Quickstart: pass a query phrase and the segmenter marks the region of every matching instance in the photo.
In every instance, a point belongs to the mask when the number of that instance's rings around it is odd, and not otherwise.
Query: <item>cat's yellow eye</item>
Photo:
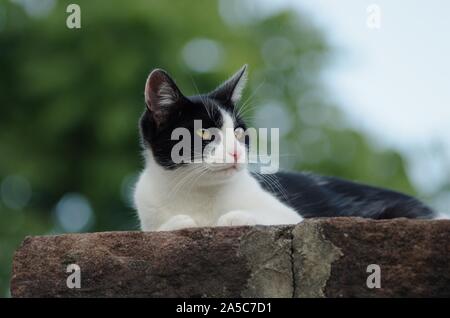
[[[198,129],[196,132],[196,134],[202,138],[204,140],[211,140],[212,136],[210,132],[206,129]]]
[[[239,141],[243,141],[245,137],[245,132],[243,128],[239,127],[237,128],[236,128],[234,133],[237,140],[238,139]]]

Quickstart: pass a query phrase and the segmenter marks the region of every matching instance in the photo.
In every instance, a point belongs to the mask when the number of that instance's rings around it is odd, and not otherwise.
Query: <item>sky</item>
[[[335,52],[334,61],[326,68],[323,78],[330,93],[346,114],[350,125],[367,133],[375,143],[381,147],[393,147],[403,153],[408,162],[409,174],[414,184],[424,193],[431,193],[438,188],[449,178],[450,156],[450,20],[450,2],[442,0],[421,1],[401,0],[392,1],[334,0],[318,0],[310,1],[288,0],[276,2],[266,0],[265,10],[272,11],[289,7],[299,10],[323,31]],[[367,27],[368,7],[375,3],[380,10],[380,29]],[[447,156],[435,156],[436,145],[442,145],[446,152]]]

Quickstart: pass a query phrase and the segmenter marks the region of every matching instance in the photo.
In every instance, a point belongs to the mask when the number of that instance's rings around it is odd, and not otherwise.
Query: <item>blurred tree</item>
[[[81,8],[81,29],[68,29],[65,24],[68,1],[0,1],[0,178],[1,186],[0,215],[0,294],[7,294],[13,252],[26,235],[51,234],[72,230],[85,231],[124,230],[137,229],[137,223],[129,199],[130,187],[142,164],[139,152],[137,121],[144,108],[142,87],[151,68],[163,67],[172,74],[186,94],[209,90],[246,62],[250,65],[250,86],[246,93],[248,112],[257,126],[268,122],[283,129],[282,151],[284,164],[288,167],[355,179],[412,193],[413,189],[406,176],[403,159],[396,152],[376,149],[359,133],[347,128],[345,121],[320,83],[320,72],[329,60],[330,52],[322,34],[307,19],[290,12],[282,12],[272,15],[252,15],[240,20],[232,14],[241,3],[234,1],[134,1],[125,3],[117,0],[100,3],[96,1],[77,1]],[[81,214],[73,217],[70,211]]]

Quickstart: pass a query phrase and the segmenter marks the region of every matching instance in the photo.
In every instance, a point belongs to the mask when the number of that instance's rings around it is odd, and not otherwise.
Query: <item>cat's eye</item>
[[[237,128],[236,128],[234,132],[236,139],[240,140],[238,141],[243,141],[245,137],[245,132],[243,128],[239,127]]]
[[[212,134],[206,129],[201,128],[203,129],[198,129],[196,132],[196,134],[202,138],[204,140],[211,140],[212,136]]]

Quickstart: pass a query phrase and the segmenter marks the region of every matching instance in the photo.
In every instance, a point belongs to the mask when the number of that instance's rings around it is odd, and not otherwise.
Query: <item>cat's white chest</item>
[[[147,168],[141,175],[135,188],[134,199],[135,204],[141,223],[141,227],[145,230],[157,230],[164,222],[177,215],[186,215],[194,219],[198,226],[214,226],[220,212],[217,206],[216,196],[211,192],[204,190],[200,191],[194,185],[188,184],[181,187],[176,184],[168,183],[157,174]]]
[[[166,230],[197,226],[249,225],[258,224],[270,225],[275,224],[289,224],[301,222],[302,218],[295,211],[261,188],[258,183],[247,171],[243,171],[236,175],[232,182],[216,186],[200,186],[196,184],[188,184],[182,187],[174,186],[163,179],[165,177],[147,168],[141,175],[136,187],[134,199],[143,230]]]
[[[217,205],[216,194],[207,192],[201,192],[197,189],[194,191],[187,191],[184,193],[180,193],[172,198],[171,202],[162,211],[167,217],[171,217],[175,215],[182,214],[188,215],[195,221],[198,226],[214,226],[217,221],[218,216],[221,212]]]

